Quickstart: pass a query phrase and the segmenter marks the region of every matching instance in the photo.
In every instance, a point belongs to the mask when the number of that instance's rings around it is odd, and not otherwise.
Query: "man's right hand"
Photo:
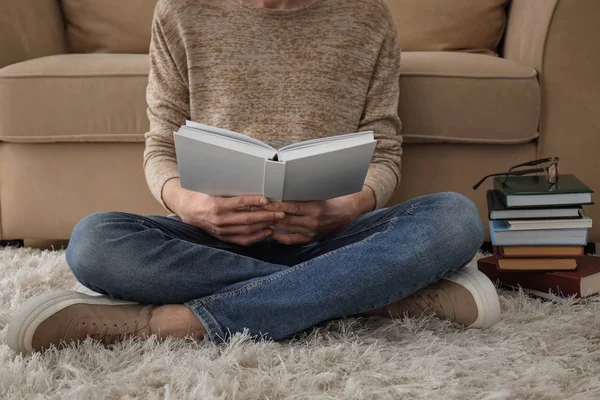
[[[261,210],[261,207],[269,204],[269,200],[264,196],[252,195],[227,198],[207,195],[182,188],[179,179],[172,179],[163,187],[163,199],[168,208],[179,216],[183,222],[197,227],[223,241],[240,245],[246,247],[259,242],[272,235],[270,227],[285,218],[285,213]]]

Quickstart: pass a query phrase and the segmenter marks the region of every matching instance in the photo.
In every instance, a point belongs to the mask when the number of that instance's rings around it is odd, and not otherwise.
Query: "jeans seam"
[[[205,327],[209,336],[213,333],[219,340],[225,341],[225,334],[220,324],[216,320],[212,314],[197,300],[193,300],[193,301],[185,303],[196,314],[201,321],[209,326],[205,326]]]
[[[317,261],[328,257],[362,244],[369,242],[379,235],[385,233],[389,233],[395,226],[399,217],[394,217],[388,221],[389,226],[386,230],[374,233],[374,234],[362,240],[337,249],[312,259],[279,272],[270,275],[264,278],[254,282],[252,282],[234,291],[230,292],[216,294],[197,300],[199,306],[203,306],[207,303],[216,299],[233,297],[248,291],[253,288],[274,280],[280,277],[290,273],[296,270],[307,266]]]
[[[200,305],[199,308],[200,309],[209,317],[212,323],[218,332],[217,335],[221,340],[225,340],[225,334],[221,326],[216,320],[212,314],[202,305]]]

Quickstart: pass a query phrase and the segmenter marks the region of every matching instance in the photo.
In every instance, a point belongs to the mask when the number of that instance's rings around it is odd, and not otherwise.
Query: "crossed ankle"
[[[204,326],[190,309],[183,305],[166,305],[155,308],[152,312],[149,323],[150,327],[150,335],[156,334],[159,339],[163,340],[169,337],[183,338],[191,336],[196,339],[201,339],[207,332]]]

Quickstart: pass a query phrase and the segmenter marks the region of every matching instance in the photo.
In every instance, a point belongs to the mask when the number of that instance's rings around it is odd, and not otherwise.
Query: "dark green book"
[[[580,212],[581,208],[577,206],[564,205],[539,208],[525,207],[511,208],[507,208],[504,203],[500,192],[496,190],[487,190],[487,196],[488,216],[490,220],[506,220],[529,219],[576,219],[581,218]]]
[[[503,184],[505,177],[494,177],[494,188],[499,191],[503,201],[507,208],[516,207],[538,207],[568,205],[578,205],[591,204],[593,190],[586,185],[573,175],[560,175],[556,183],[552,184],[547,182],[545,176],[519,176],[509,177],[505,184]]]

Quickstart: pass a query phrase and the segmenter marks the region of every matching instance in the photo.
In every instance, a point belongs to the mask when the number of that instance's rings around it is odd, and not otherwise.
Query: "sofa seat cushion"
[[[16,64],[0,70],[0,140],[16,142],[142,142],[149,127],[145,97],[149,68],[148,55],[102,54],[72,54],[47,57]],[[500,58],[464,53],[434,52],[405,52],[402,56],[402,70],[399,113],[403,123],[403,135],[407,142],[501,143],[508,144],[529,142],[537,137],[540,108],[540,91],[534,69]]]
[[[108,142],[121,141],[138,142],[144,140],[143,134],[150,128],[146,113],[145,93],[148,81],[149,55],[115,54],[70,54],[46,57],[12,65],[0,70],[0,140],[18,142]]]
[[[399,114],[403,124],[402,133],[406,142],[433,142],[510,144],[525,143],[537,138],[541,103],[540,88],[535,70],[512,61],[487,55],[447,52],[403,52],[402,57]]]

